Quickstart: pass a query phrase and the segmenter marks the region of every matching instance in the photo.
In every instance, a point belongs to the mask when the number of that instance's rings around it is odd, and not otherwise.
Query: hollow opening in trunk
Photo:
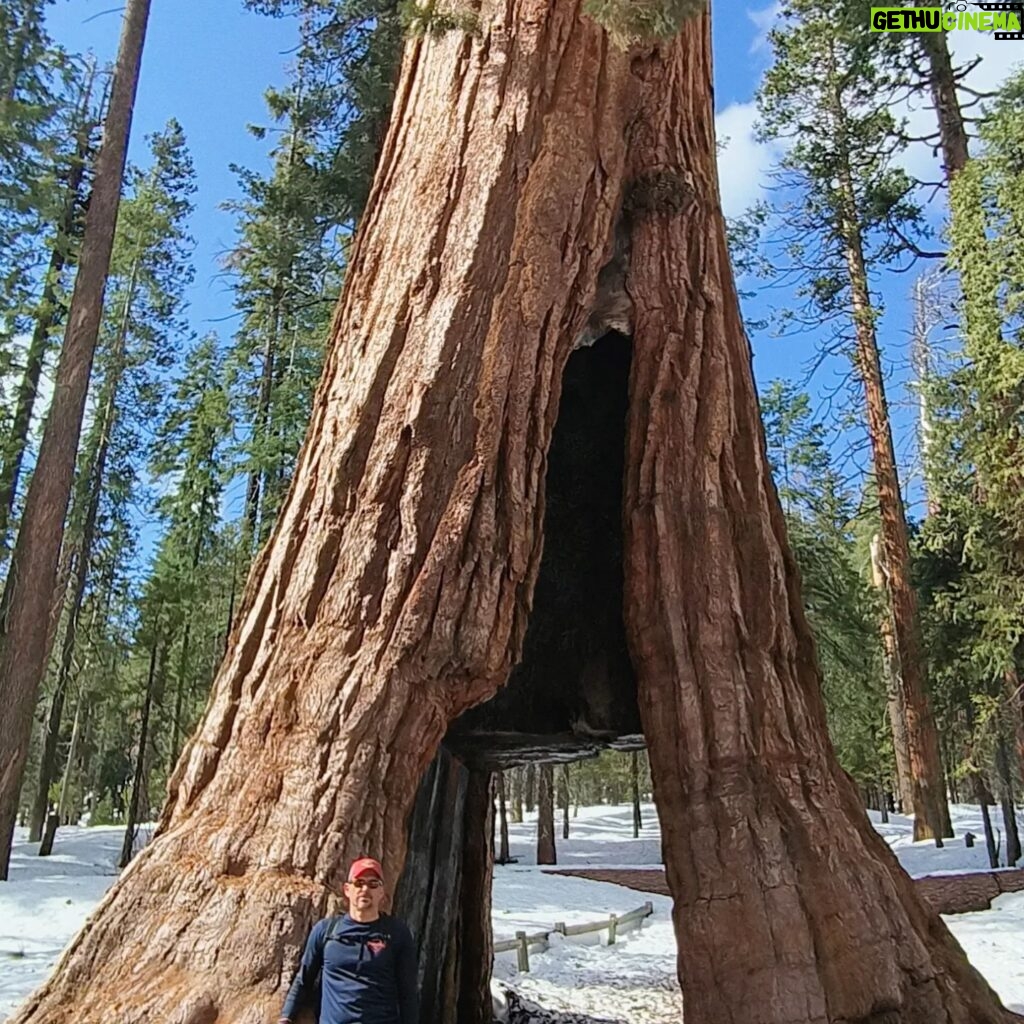
[[[507,683],[490,701],[466,713],[450,728],[446,745],[464,761],[497,767],[560,755],[568,760],[603,745],[642,744],[635,676],[628,653],[623,616],[623,548],[622,503],[631,347],[628,337],[613,331],[570,355],[563,375],[560,405],[549,453],[545,493],[544,546],[522,658]]]

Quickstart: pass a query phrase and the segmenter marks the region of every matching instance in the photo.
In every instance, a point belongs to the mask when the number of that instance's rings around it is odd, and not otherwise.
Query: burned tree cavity
[[[600,745],[636,742],[641,731],[636,693],[636,680],[629,656],[623,614],[623,564],[622,501],[630,357],[630,338],[611,330],[594,343],[571,352],[563,376],[559,410],[548,455],[543,523],[543,551],[521,662],[513,669],[508,683],[490,701],[466,713],[453,726],[446,742],[463,757],[497,767],[526,761],[574,758]]]

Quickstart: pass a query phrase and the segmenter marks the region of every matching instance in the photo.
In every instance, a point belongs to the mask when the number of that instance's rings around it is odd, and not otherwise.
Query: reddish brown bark
[[[936,916],[923,905],[889,850],[867,821],[850,780],[839,768],[828,741],[816,659],[777,496],[771,483],[750,361],[730,269],[717,190],[707,24],[688,25],[677,48],[635,69],[649,81],[631,152],[634,172],[669,167],[689,186],[690,199],[680,214],[642,217],[632,228],[632,262],[627,286],[636,308],[626,499],[626,602],[679,945],[685,1019],[692,1024],[736,1024],[756,1017],[759,1023],[974,1024],[1011,1020]],[[669,279],[659,268],[677,268]]]
[[[864,392],[867,431],[870,439],[881,532],[884,570],[892,618],[898,678],[901,686],[914,814],[914,838],[919,839],[952,836],[938,734],[929,700],[916,593],[911,580],[911,561],[905,509],[897,467],[876,331],[877,314],[871,302],[861,225],[863,221],[851,170],[842,95],[837,86],[829,111],[829,129],[835,133],[838,158],[836,173],[841,241],[847,269],[856,342],[854,364]]]
[[[940,145],[942,150],[945,176],[948,182],[958,172],[964,168],[969,158],[968,141],[963,114],[960,107],[955,74],[945,32],[917,34],[917,40],[927,61],[927,84],[938,125]],[[936,0],[918,0],[918,6],[936,6]]]
[[[849,251],[858,315],[857,326],[857,366],[864,389],[881,528],[888,593],[892,617],[898,678],[901,687],[914,817],[914,839],[952,836],[938,736],[927,693],[925,661],[921,645],[917,596],[910,578],[910,551],[904,506],[899,480],[873,318],[867,304],[867,279],[859,246]]]
[[[311,921],[327,908],[352,855],[376,852],[394,877],[404,859],[405,821],[419,779],[450,720],[501,685],[521,649],[539,557],[545,454],[557,413],[559,375],[584,325],[624,192],[633,212],[630,290],[637,306],[626,510],[630,623],[676,911],[688,1024],[748,1021],[755,1006],[764,1024],[867,1020],[974,1024],[1011,1021],[871,830],[829,748],[814,657],[766,459],[745,340],[730,275],[715,181],[708,26],[705,18],[653,53],[616,52],[570,0],[486,0],[477,33],[410,40],[393,121],[346,283],[307,442],[276,532],[254,568],[239,626],[201,727],[180,761],[158,836],[123,876],[46,984],[13,1021],[256,1023],[272,1019]],[[693,196],[684,209],[678,202],[680,174]]]
[[[30,739],[32,716],[45,668],[50,636],[39,624],[47,622],[57,580],[57,568],[86,398],[101,316],[106,278],[113,244],[125,159],[150,4],[150,0],[128,0],[106,122],[86,222],[84,238],[52,400],[4,592],[0,640],[0,733],[5,739],[0,751],[0,878],[6,880],[20,789]]]
[[[879,594],[882,609],[880,626],[887,698],[887,710],[893,742],[895,767],[903,814],[910,815],[914,814],[913,799],[913,790],[904,696],[903,692],[889,600],[882,563],[880,538],[875,534],[870,545],[873,583]]]

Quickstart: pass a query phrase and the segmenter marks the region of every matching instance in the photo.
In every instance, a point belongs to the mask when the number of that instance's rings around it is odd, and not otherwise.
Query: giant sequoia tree
[[[392,122],[337,315],[306,444],[276,530],[253,570],[238,626],[202,724],[179,762],[158,835],[123,876],[17,1022],[96,1021],[254,1024],[272,1019],[310,922],[325,909],[352,855],[379,850],[393,876],[406,856],[405,825],[419,780],[452,720],[504,684],[522,649],[541,552],[546,452],[558,412],[561,374],[576,341],[601,328],[594,297],[610,294],[604,266],[617,252],[632,310],[617,306],[618,345],[632,345],[623,504],[626,629],[641,702],[672,890],[687,1024],[831,1022],[959,1024],[1012,1021],[872,830],[828,743],[815,656],[765,454],[749,358],[730,271],[716,182],[708,18],[699,14],[670,39],[620,48],[570,0],[482,0],[473,31],[414,37],[408,44]]]

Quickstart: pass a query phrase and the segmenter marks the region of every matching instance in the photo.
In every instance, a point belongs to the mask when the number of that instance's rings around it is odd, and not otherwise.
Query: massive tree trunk
[[[51,405],[0,607],[0,733],[5,739],[0,751],[0,879],[6,879],[21,784],[30,739],[32,716],[44,672],[50,636],[42,624],[48,622],[86,397],[101,317],[104,292],[116,225],[126,153],[149,9],[150,0],[128,0],[108,111],[86,223],[84,238]]]
[[[254,567],[237,630],[202,724],[177,767],[158,835],[116,885],[48,981],[13,1021],[264,1023],[276,1012],[309,927],[339,888],[351,856],[375,852],[393,877],[405,859],[406,821],[420,779],[451,720],[497,691],[521,651],[540,553],[545,455],[557,412],[560,374],[585,321],[624,197],[634,253],[628,288],[637,305],[626,496],[628,619],[675,902],[688,1024],[745,1021],[756,1006],[763,1024],[1011,1021],[870,827],[829,747],[814,656],[776,498],[770,483],[745,339],[731,280],[715,180],[708,27],[701,17],[674,42],[621,54],[570,0],[484,0],[477,32],[410,39],[391,128],[348,274],[301,464],[273,537]]]
[[[709,50],[701,26],[687,27],[679,58],[641,65],[650,82],[631,153],[635,168],[675,168],[693,195],[681,214],[645,216],[632,226],[632,263],[626,285],[636,308],[626,496],[626,607],[678,938],[685,1019],[691,1024],[736,1024],[757,1008],[758,1023],[975,1024],[1012,1019],[966,960],[938,917],[924,906],[888,848],[867,821],[850,778],[841,772],[829,743],[817,664],[777,495],[771,482],[750,362],[729,265],[723,221],[716,192]],[[661,274],[665,266],[680,268],[677,278]]]

